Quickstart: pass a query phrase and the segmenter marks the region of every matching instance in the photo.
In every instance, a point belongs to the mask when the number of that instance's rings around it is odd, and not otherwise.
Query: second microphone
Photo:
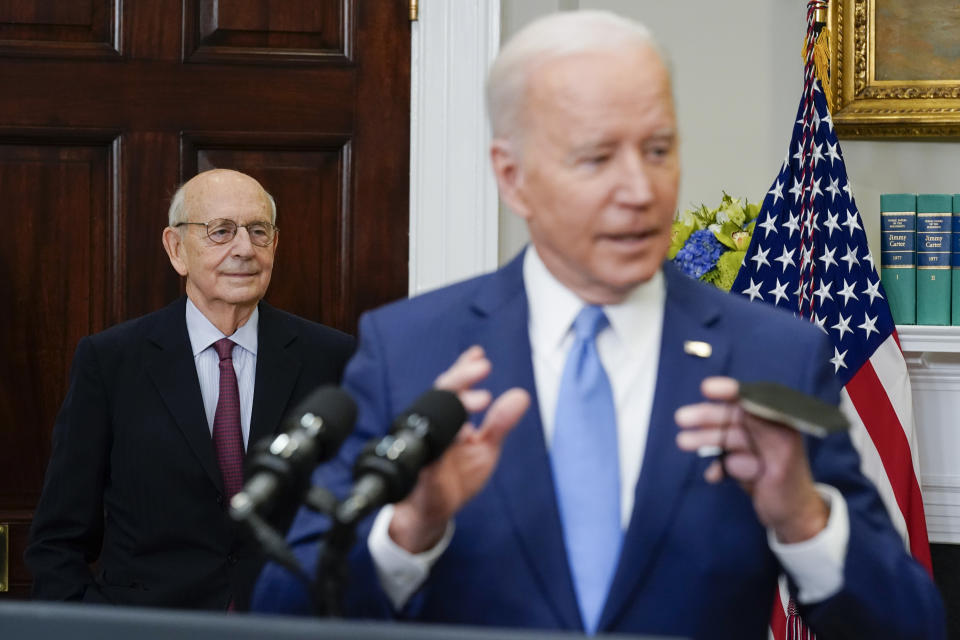
[[[420,470],[438,458],[453,440],[467,418],[466,411],[454,392],[434,389],[423,394],[403,413],[394,421],[390,434],[368,444],[358,458],[354,468],[355,484],[350,494],[338,507],[334,518],[338,524],[351,526],[378,507],[401,500],[414,488]]]

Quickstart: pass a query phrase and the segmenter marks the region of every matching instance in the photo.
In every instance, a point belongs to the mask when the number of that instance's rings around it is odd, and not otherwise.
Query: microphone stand
[[[349,576],[347,557],[356,539],[355,526],[345,525],[334,520],[331,528],[327,533],[320,545],[316,567],[315,608],[327,617],[343,617],[343,596]]]
[[[252,504],[239,500],[233,507],[232,517],[237,521],[245,523],[256,539],[266,556],[290,572],[307,590],[315,617],[342,617],[342,591],[347,577],[346,554],[352,545],[355,536],[352,529],[337,525],[334,516],[338,503],[336,497],[326,488],[314,486],[310,488],[303,503],[312,510],[329,516],[334,525],[321,542],[317,566],[318,579],[314,581],[303,571],[297,558],[284,538],[276,529],[257,513]],[[332,550],[336,549],[336,556]]]
[[[356,539],[355,525],[342,523],[336,516],[339,504],[335,496],[329,491],[320,487],[311,487],[304,500],[305,505],[315,511],[326,514],[330,518],[331,526],[320,543],[315,571],[316,582],[311,585],[314,611],[318,617],[343,617],[343,595],[349,576],[347,557]]]

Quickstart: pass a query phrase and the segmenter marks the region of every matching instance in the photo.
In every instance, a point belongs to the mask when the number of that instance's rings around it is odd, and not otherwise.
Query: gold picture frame
[[[960,56],[950,56],[939,43],[947,43],[950,35],[960,28],[960,5],[954,0],[830,0],[828,25],[831,33],[831,87],[833,95],[832,118],[839,136],[853,138],[960,138]]]

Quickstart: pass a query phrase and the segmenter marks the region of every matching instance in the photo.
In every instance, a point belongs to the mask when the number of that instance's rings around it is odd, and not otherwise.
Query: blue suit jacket
[[[779,567],[748,497],[733,480],[710,486],[701,478],[708,462],[676,448],[673,414],[679,406],[700,400],[699,384],[705,376],[723,374],[743,380],[774,380],[836,403],[840,393],[829,363],[829,343],[817,329],[767,305],[754,304],[697,283],[665,264],[667,293],[660,359],[646,451],[620,561],[600,623],[600,632],[652,633],[715,638],[765,638]],[[483,385],[496,395],[515,385],[531,391],[533,405],[507,439],[497,469],[487,486],[457,515],[454,538],[400,618],[449,623],[582,630],[566,556],[535,389],[528,334],[528,311],[522,276],[522,256],[499,271],[375,311],[361,319],[359,350],[345,371],[345,385],[361,406],[356,430],[336,461],[318,470],[314,480],[342,493],[350,486],[350,466],[365,441],[383,435],[392,420],[471,344],[483,345],[494,369]],[[816,480],[836,486],[847,498],[851,531],[844,590],[804,612],[826,637],[942,637],[942,605],[928,574],[907,555],[874,489],[858,471],[859,460],[845,433],[808,445]],[[346,609],[351,616],[391,616],[364,543],[354,548]],[[254,609],[285,612],[306,612],[306,594],[281,568],[267,567],[255,593]],[[302,511],[291,529],[290,540],[305,565],[312,568],[325,519]],[[712,354],[706,359],[684,353],[687,339],[712,344]]]

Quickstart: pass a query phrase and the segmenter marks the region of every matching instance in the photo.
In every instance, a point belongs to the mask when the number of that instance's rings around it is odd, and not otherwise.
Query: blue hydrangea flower
[[[698,279],[714,267],[724,250],[724,246],[718,241],[710,229],[702,229],[693,232],[684,245],[678,252],[674,260],[683,272],[690,276]]]

